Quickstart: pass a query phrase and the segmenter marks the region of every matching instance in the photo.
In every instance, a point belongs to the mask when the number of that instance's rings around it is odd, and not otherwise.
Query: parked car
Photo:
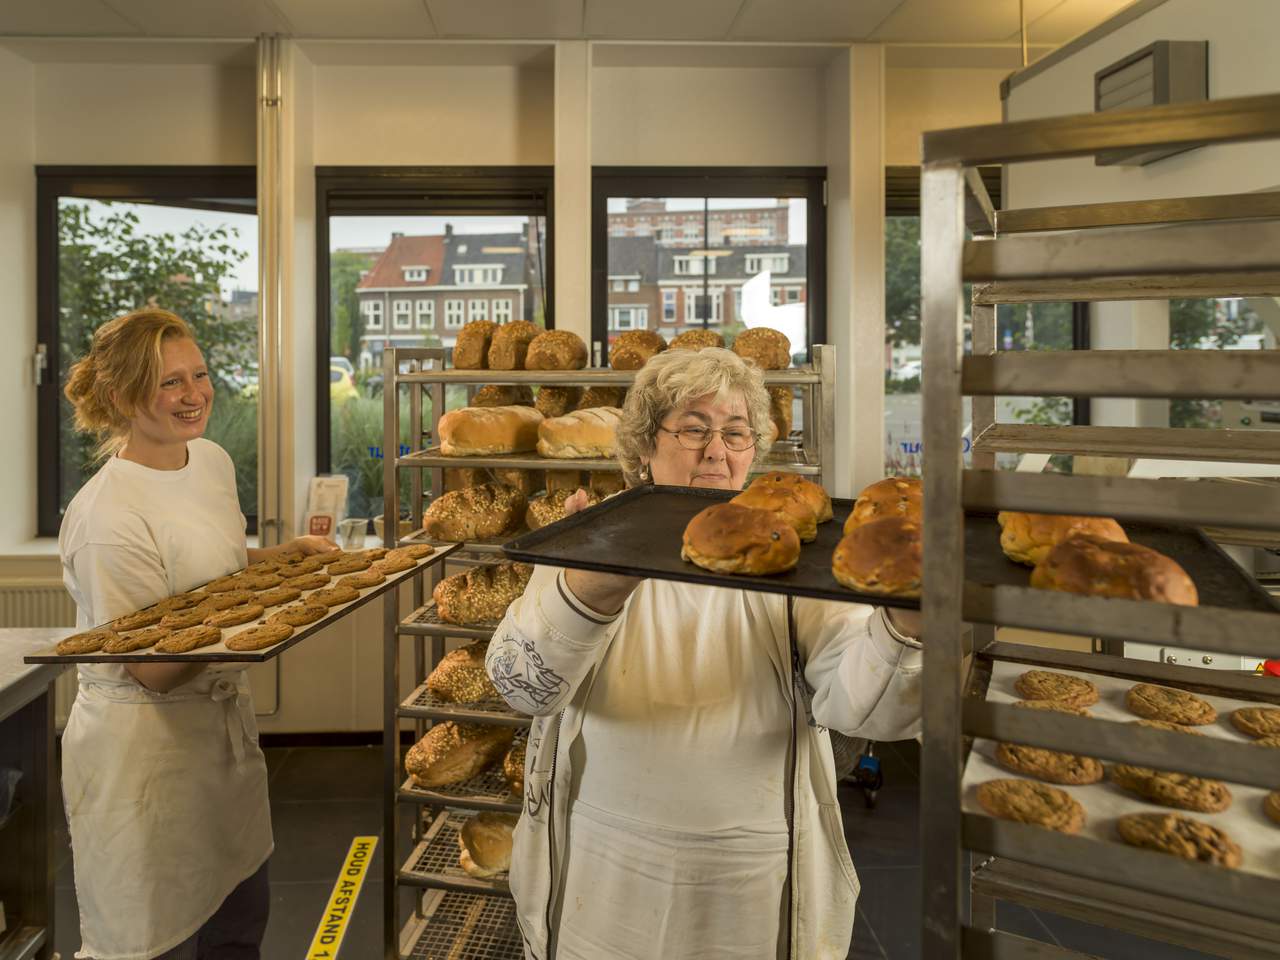
[[[354,380],[355,374],[355,370],[353,364],[347,357],[341,356],[330,356],[330,365],[340,367]]]
[[[330,401],[332,405],[338,405],[358,396],[351,374],[340,366],[331,363],[329,370],[330,386]]]

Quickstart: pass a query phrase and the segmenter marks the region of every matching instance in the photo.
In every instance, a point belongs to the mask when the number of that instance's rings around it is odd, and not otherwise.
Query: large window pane
[[[65,384],[70,365],[88,351],[95,328],[113,317],[151,304],[173,311],[192,325],[211,372],[216,395],[205,436],[223,446],[235,461],[241,510],[251,519],[257,512],[257,470],[258,314],[256,215],[221,209],[207,200],[192,208],[170,199],[161,204],[60,197],[57,202],[58,282],[56,311],[59,346],[57,365],[59,389]],[[93,439],[74,431],[72,409],[60,391],[58,515],[97,468]],[[252,199],[241,207],[253,209]]]
[[[451,349],[464,323],[482,319],[502,323],[521,319],[546,326],[546,224],[543,216],[332,216],[329,220],[330,331],[329,394],[330,471],[349,477],[348,516],[371,518],[382,510],[383,351],[393,347],[433,347]],[[451,387],[445,403],[450,407],[465,405],[465,387]],[[409,443],[407,426],[401,443]]]

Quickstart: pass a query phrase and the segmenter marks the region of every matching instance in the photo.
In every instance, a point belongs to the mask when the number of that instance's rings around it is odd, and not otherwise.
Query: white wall
[[[920,136],[928,130],[1002,122],[1000,83],[1009,74],[1007,69],[957,68],[891,68],[886,70],[884,123],[885,163],[891,165],[914,165],[920,163]]]
[[[1280,57],[1276,57],[1276,39],[1280,34],[1280,4],[1272,0],[1234,0],[1229,4],[1206,3],[1202,0],[1171,0],[1011,89],[1007,102],[1009,121],[1093,112],[1093,73],[1156,40],[1207,40],[1209,44],[1209,94],[1212,100],[1280,91]],[[1096,167],[1091,158],[1014,165],[1009,172],[1006,206],[1022,207],[1087,202],[1244,192],[1280,185],[1280,141],[1196,149],[1142,168]]]
[[[554,84],[551,69],[508,66],[320,66],[315,67],[315,162],[320,165],[547,165],[554,162],[553,122]]]
[[[591,76],[592,162],[597,165],[745,165],[750,166],[825,165],[824,106],[825,86],[822,71],[816,68],[616,67],[594,67]]]
[[[27,541],[36,534],[36,393],[30,360],[35,348],[36,307],[35,206],[34,175],[34,65],[6,50],[0,48],[0,124],[5,132],[0,138],[0,249],[6,251],[0,262],[0,330],[8,347],[0,364],[0,409],[4,410],[3,446],[9,453],[9,463],[0,473],[0,496],[9,507],[0,512],[0,545]]]

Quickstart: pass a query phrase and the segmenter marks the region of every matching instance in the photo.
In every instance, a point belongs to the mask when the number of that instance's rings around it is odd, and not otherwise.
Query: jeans
[[[260,948],[267,924],[270,906],[270,894],[267,863],[265,862],[256,872],[234,888],[215,912],[198,931],[185,941],[155,958],[155,960],[260,960]]]

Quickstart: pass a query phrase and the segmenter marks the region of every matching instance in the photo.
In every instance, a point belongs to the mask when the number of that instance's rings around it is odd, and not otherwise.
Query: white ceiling
[[[93,37],[248,38],[263,33],[279,33],[302,38],[367,39],[452,39],[456,38],[831,42],[869,41],[899,44],[1005,44],[1019,39],[1018,0],[359,0],[8,0],[0,4],[0,36]],[[1057,46],[1111,16],[1132,0],[1026,0],[1029,40],[1038,45]]]

